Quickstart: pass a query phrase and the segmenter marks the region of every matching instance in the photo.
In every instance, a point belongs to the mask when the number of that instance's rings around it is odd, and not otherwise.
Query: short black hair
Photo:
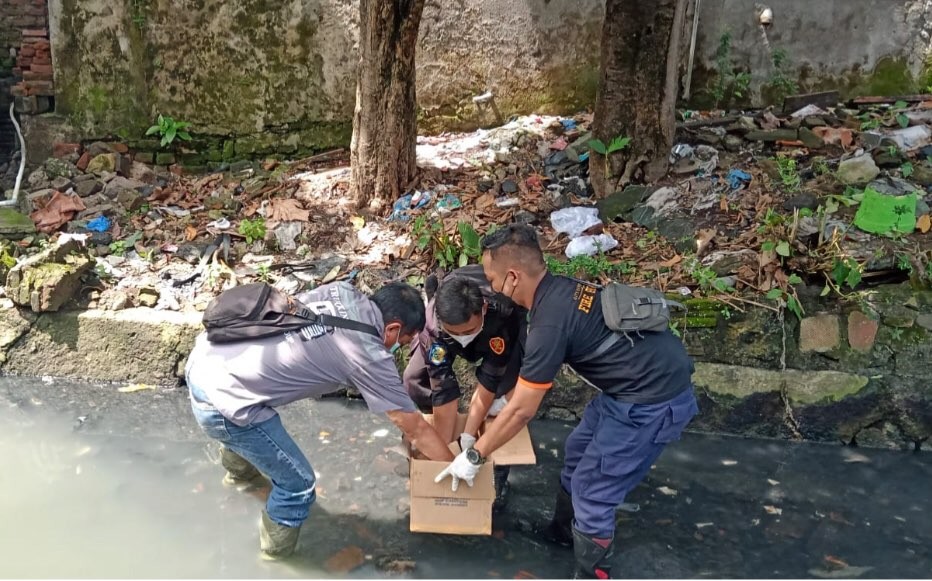
[[[383,315],[383,321],[386,325],[391,322],[398,321],[402,323],[402,334],[408,334],[420,332],[424,327],[426,322],[425,309],[421,294],[413,287],[404,283],[392,283],[382,287],[371,296],[371,300],[377,305]]]
[[[474,316],[481,313],[484,302],[480,286],[476,281],[460,276],[453,276],[444,281],[437,291],[434,302],[436,314],[442,323],[454,325],[464,324]]]
[[[536,270],[534,267],[544,268],[545,264],[543,255],[535,229],[529,225],[519,224],[510,224],[485,235],[481,242],[482,251],[489,251],[493,260],[506,259],[509,263],[516,262]]]

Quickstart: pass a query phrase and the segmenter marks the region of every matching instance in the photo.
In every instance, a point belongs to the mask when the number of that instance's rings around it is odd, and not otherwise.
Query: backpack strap
[[[295,315],[307,320],[311,323],[318,324],[325,326],[336,327],[363,332],[378,337],[382,336],[374,326],[354,320],[334,316],[326,314],[317,314],[312,312],[305,306],[301,306],[295,313]]]

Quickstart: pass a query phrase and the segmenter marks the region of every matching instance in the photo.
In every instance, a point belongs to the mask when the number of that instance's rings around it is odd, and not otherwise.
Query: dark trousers
[[[635,404],[620,402],[602,393],[586,406],[582,420],[566,440],[564,469],[561,474],[561,482],[565,490],[571,492],[575,514],[575,526],[582,532],[597,538],[612,538],[615,530],[615,508],[624,502],[626,495],[642,481],[667,444],[678,439],[686,426],[699,410],[692,388],[666,402],[655,404]]]

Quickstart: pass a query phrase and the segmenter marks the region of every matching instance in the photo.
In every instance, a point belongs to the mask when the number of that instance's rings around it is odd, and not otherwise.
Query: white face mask
[[[483,319],[478,330],[474,333],[469,335],[464,335],[464,336],[449,334],[451,338],[458,342],[464,348],[468,346],[482,331],[484,327],[484,312],[483,315]]]

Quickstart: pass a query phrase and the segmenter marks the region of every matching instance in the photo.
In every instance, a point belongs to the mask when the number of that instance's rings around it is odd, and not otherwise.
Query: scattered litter
[[[145,384],[137,383],[118,388],[118,392],[125,393],[132,393],[145,390],[155,390],[157,386]]]
[[[908,152],[922,147],[929,144],[932,139],[932,129],[926,125],[917,125],[899,129],[889,132],[887,137],[893,141],[901,151]]]
[[[795,119],[799,119],[808,117],[828,115],[828,112],[813,104],[810,104],[802,108],[791,114],[791,117]]]
[[[859,567],[849,566],[844,568],[831,570],[814,568],[807,571],[813,576],[825,579],[841,579],[858,577],[869,571],[873,570],[873,567]]]
[[[230,221],[226,218],[222,218],[208,223],[206,228],[211,228],[220,230],[224,230],[229,229],[231,225]]]
[[[917,196],[913,194],[902,196],[890,196],[879,193],[869,187],[864,193],[864,197],[855,216],[854,224],[863,231],[878,234],[889,234],[893,233],[910,234],[916,227],[916,206]]]
[[[551,224],[557,233],[565,233],[572,239],[576,238],[590,228],[602,222],[598,215],[598,209],[594,207],[584,207],[578,206],[558,210],[551,213],[550,218]]]
[[[495,199],[495,205],[500,208],[508,208],[517,206],[521,204],[520,199],[515,197],[500,197]]]
[[[568,258],[573,258],[579,256],[593,256],[597,254],[607,252],[617,247],[618,243],[610,234],[602,234],[591,236],[580,236],[570,241],[566,248],[565,253]]]
[[[665,486],[660,486],[657,490],[663,494],[667,496],[675,496],[679,493],[676,490]]]
[[[462,207],[462,203],[459,197],[454,194],[445,194],[435,205],[435,209],[442,214],[448,213]]]
[[[714,526],[714,522],[704,522],[700,523],[696,523],[695,525],[697,529],[702,529],[708,527]]]
[[[577,122],[573,119],[561,119],[560,123],[565,131],[572,131],[577,129]]]
[[[388,429],[383,428],[383,429],[376,430],[376,431],[372,433],[372,436],[376,438],[382,438],[386,437],[389,433]]]
[[[106,216],[102,215],[88,222],[85,227],[88,230],[94,232],[105,232],[109,230],[111,226],[110,220]]]
[[[772,486],[776,486],[780,484],[780,482],[772,479],[767,479],[768,484],[769,484]]]
[[[724,466],[733,466],[738,464],[737,460],[725,459],[720,463]]]
[[[734,190],[740,189],[743,185],[749,183],[753,177],[750,174],[744,171],[736,169],[731,169],[728,174],[727,180],[731,189]]]
[[[297,247],[295,240],[303,231],[303,223],[299,221],[282,222],[274,228],[273,233],[280,249],[283,250],[295,250]]]
[[[70,241],[74,240],[78,242],[81,246],[86,246],[86,242],[89,235],[86,234],[68,233],[62,233],[58,239],[58,244],[63,245]]]
[[[770,515],[782,515],[782,508],[775,507],[771,505],[766,505],[762,508]]]

